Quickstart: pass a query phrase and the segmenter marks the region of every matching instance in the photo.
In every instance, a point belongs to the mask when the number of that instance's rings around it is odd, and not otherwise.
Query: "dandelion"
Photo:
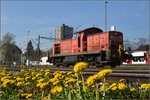
[[[67,74],[68,76],[73,74],[73,72],[68,72]]]
[[[43,84],[39,82],[40,83],[37,83],[36,87],[39,87]]]
[[[57,80],[51,84],[55,85],[59,83],[61,81]]]
[[[35,80],[36,78],[37,77],[32,77],[32,80]]]
[[[45,75],[43,76],[47,76],[51,73],[49,72],[45,72]]]
[[[24,84],[26,85],[30,85],[32,83],[28,82],[26,83]]]
[[[30,94],[27,94],[26,99],[33,97],[32,96],[31,92]]]
[[[37,81],[40,83],[44,82],[45,79],[43,78]]]
[[[18,87],[22,85],[24,83],[22,82],[17,82],[17,85]]]
[[[120,79],[119,82],[125,82],[125,79]]]
[[[23,78],[17,77],[16,80],[19,81],[23,81]]]
[[[63,88],[61,87],[63,86],[55,86],[53,89],[52,88],[50,92],[53,94],[55,94],[57,92],[61,92]]]
[[[3,77],[1,79],[2,83],[4,80],[10,78],[7,76]]]
[[[135,91],[135,88],[132,87],[130,90],[131,92]]]
[[[103,84],[105,83],[103,83],[99,89],[102,93],[104,90],[106,91],[109,89],[105,87],[109,86],[108,85],[108,83]]]
[[[143,89],[147,89],[145,90],[150,89],[150,84],[142,84],[140,88]]]
[[[21,69],[21,72],[27,72],[23,69]]]
[[[75,64],[74,68],[74,72],[78,72],[83,70],[82,69],[86,68],[88,65],[88,64],[84,62],[80,62],[76,64]]]
[[[51,89],[50,93],[53,94],[55,94],[57,92],[54,88],[52,89]]]
[[[127,86],[123,83],[118,83],[118,89],[120,90],[124,90],[126,87]]]
[[[37,73],[36,76],[37,77],[39,77],[43,75],[41,73]]]
[[[89,76],[86,81],[86,84],[89,86],[91,86],[95,83],[96,79],[96,75],[92,75],[94,76]]]
[[[58,79],[54,77],[55,78],[50,79],[49,81],[53,83],[54,82],[58,80]]]
[[[66,82],[66,84],[75,83],[77,81],[73,78],[69,78]]]
[[[2,84],[2,87],[6,87],[8,84],[12,84],[15,83],[15,80],[13,80],[5,79]]]
[[[87,86],[83,86],[83,91],[86,92],[87,92],[88,88]]]
[[[30,93],[22,93],[21,96],[26,98],[27,99],[32,97],[32,94]]]
[[[47,69],[43,71],[46,73],[47,72],[51,72],[49,71],[51,70]]]
[[[57,92],[61,92],[62,90],[62,86],[57,86],[53,87],[55,88]]]
[[[59,73],[54,76],[56,78],[61,78],[62,76],[63,75]]]
[[[117,83],[112,83],[109,87],[110,90],[115,91],[117,88]]]
[[[42,83],[40,86],[41,90],[42,89],[48,85],[48,83]]]
[[[97,79],[102,79],[102,78],[107,76],[111,74],[112,72],[112,70],[110,69],[107,69],[103,70],[98,73],[97,74]]]
[[[28,81],[30,78],[28,75],[25,79],[25,81]]]

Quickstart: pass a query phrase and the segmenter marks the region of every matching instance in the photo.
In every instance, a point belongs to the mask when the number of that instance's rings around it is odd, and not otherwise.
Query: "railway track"
[[[124,69],[118,68],[111,68],[113,72],[112,73],[110,77],[109,76],[108,80],[113,81],[117,81],[121,79],[126,79],[130,82],[136,82],[149,83],[150,81],[150,70],[149,68],[137,69],[132,69],[134,68],[128,69],[126,69],[122,68]],[[93,75],[97,73],[101,70],[105,68],[99,68],[91,69],[93,68],[88,68],[84,70],[83,73],[86,77],[87,76]],[[34,69],[38,68],[49,69],[52,71],[50,72],[54,72],[58,70],[63,71],[69,72],[74,70],[72,69],[74,68],[67,68],[59,67],[61,68],[49,67],[35,67],[32,69],[36,68]],[[6,69],[9,71],[19,71],[23,68],[14,67],[10,67]],[[24,69],[26,70],[32,67],[26,67],[22,69]],[[106,67],[105,69],[107,69]]]

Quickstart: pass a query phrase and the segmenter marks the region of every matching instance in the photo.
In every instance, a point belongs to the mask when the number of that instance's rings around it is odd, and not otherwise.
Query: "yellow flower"
[[[31,93],[27,95],[26,98],[27,99],[33,96],[32,95]]]
[[[57,74],[53,77],[58,78],[62,77],[62,74],[58,74],[60,73]]]
[[[24,97],[29,93],[22,93],[21,96]]]
[[[131,88],[130,90],[131,92],[135,91],[135,88]]]
[[[143,89],[150,89],[150,84],[142,84],[141,87]]]
[[[57,92],[61,92],[62,90],[62,86],[56,86],[52,89],[51,90],[50,92],[53,94],[55,94]]]
[[[65,83],[67,84],[76,82],[76,80],[72,78],[69,78],[67,82]]]
[[[85,68],[89,65],[87,63],[83,62],[77,62],[79,63],[75,64],[74,68],[74,72],[76,72],[83,71],[81,70]]]
[[[49,72],[45,72],[45,75],[43,76],[47,76],[51,73]]]
[[[88,89],[88,87],[87,86],[83,86],[83,90],[85,93]]]
[[[30,85],[32,83],[28,82],[26,83],[24,84],[26,85]]]
[[[25,70],[23,69],[21,69],[21,72],[25,72]]]
[[[23,81],[23,78],[17,77],[16,80],[19,81]]]
[[[13,80],[5,79],[2,84],[3,87],[5,87],[9,84],[11,84],[15,83],[15,80]]]
[[[111,74],[112,72],[112,70],[110,69],[105,69],[103,70],[98,73],[97,74],[97,79],[102,79],[102,78],[107,76]]]
[[[55,85],[59,83],[61,81],[57,80],[51,84]]]
[[[61,92],[62,90],[62,86],[57,86],[53,87],[55,88],[57,92]]]
[[[51,70],[48,69],[44,70],[44,72],[51,72],[49,71]]]
[[[125,79],[120,79],[119,82],[125,82]]]
[[[50,93],[53,94],[55,94],[57,92],[54,88],[52,89],[51,89]]]
[[[117,84],[116,83],[112,83],[109,87],[109,89],[112,89],[110,90],[115,91],[117,88]]]
[[[50,79],[49,81],[53,83],[54,82],[58,80],[58,79],[54,77],[55,78]]]
[[[106,86],[109,84],[107,83],[103,84],[102,84],[100,88],[101,93],[103,90],[104,92],[104,88],[106,92],[107,90]]]
[[[33,96],[32,95],[31,93],[24,93],[22,94],[21,95],[21,96],[26,98],[27,99]]]
[[[37,83],[36,87],[39,87],[43,84],[39,82],[40,83]]]
[[[31,75],[35,75],[35,72],[32,72]]]
[[[37,77],[32,77],[32,80],[35,80],[36,78]]]
[[[40,86],[41,90],[42,89],[46,86],[47,86],[47,83],[42,83]]]
[[[43,78],[37,81],[41,83],[42,81],[43,83],[45,79]]]
[[[115,87],[112,87],[112,91],[115,91],[117,88],[117,86],[113,86]]]
[[[28,75],[25,79],[25,81],[28,81],[30,78]]]
[[[127,86],[123,83],[118,83],[118,89],[120,90],[124,90],[126,87]]]
[[[96,75],[92,75],[94,76],[89,76],[86,81],[86,84],[89,86],[91,86],[95,83],[96,79]]]
[[[64,87],[68,88],[70,86],[68,84],[64,84]]]
[[[6,76],[4,77],[2,77],[1,80],[2,82],[6,79],[10,77]]]
[[[73,72],[68,72],[67,75],[69,75],[73,74]]]
[[[22,85],[24,83],[22,82],[18,82],[17,85],[18,87]]]
[[[36,76],[37,77],[39,77],[43,75],[41,73],[37,73]]]

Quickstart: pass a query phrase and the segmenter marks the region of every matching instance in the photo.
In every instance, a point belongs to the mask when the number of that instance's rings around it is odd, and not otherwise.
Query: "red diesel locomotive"
[[[66,66],[74,64],[77,62],[83,61],[88,63],[90,65],[100,66],[109,65],[113,67],[117,66],[115,65],[120,65],[122,61],[123,47],[123,35],[121,32],[117,31],[112,31],[104,32],[100,29],[95,27],[91,27],[83,30],[78,31],[73,33],[73,37],[69,39],[58,41],[56,41],[53,45],[52,49],[52,53],[49,58],[50,62],[54,64],[55,65],[59,66],[61,65]]]

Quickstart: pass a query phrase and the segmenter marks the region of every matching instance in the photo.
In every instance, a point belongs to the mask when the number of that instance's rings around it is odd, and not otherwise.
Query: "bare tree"
[[[6,33],[7,34],[3,35],[2,44],[8,43],[11,44],[15,44],[15,35],[12,33],[8,33],[10,32]]]

